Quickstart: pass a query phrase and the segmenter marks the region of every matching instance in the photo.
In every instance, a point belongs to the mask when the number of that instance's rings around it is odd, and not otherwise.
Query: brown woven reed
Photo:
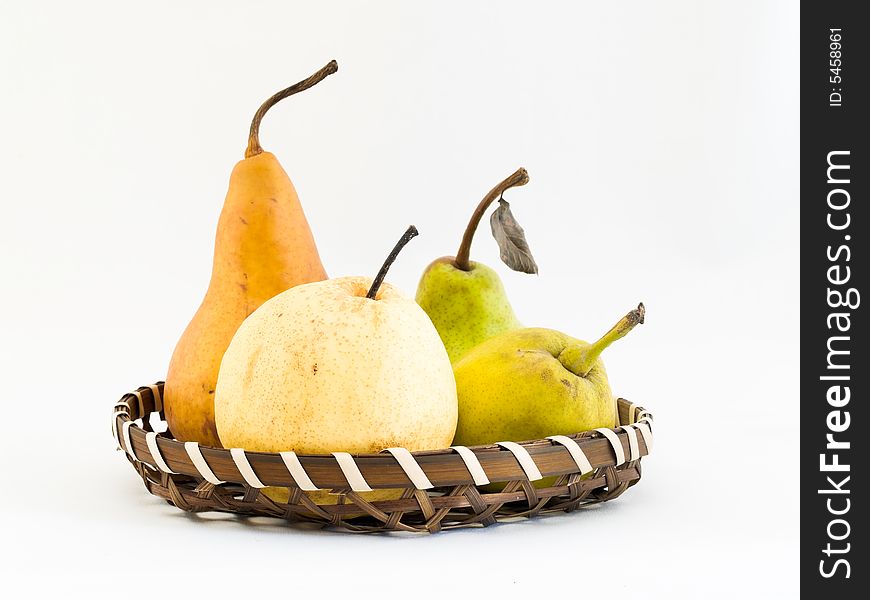
[[[577,442],[594,470],[584,477],[566,447],[547,439],[521,443],[544,477],[556,476],[554,481],[543,479],[547,487],[535,487],[512,452],[498,445],[471,447],[491,483],[504,483],[503,489],[476,485],[461,455],[450,449],[412,453],[434,488],[417,490],[396,459],[389,453],[354,455],[353,459],[371,489],[400,488],[398,499],[370,501],[351,489],[334,455],[298,455],[299,462],[318,488],[330,490],[337,496],[335,504],[318,504],[298,487],[278,453],[248,452],[244,454],[261,484],[289,489],[288,503],[275,502],[247,482],[228,449],[199,446],[201,454],[216,477],[225,483],[214,485],[205,480],[192,461],[183,443],[173,439],[170,432],[158,434],[155,441],[163,460],[154,460],[146,440],[153,412],[162,419],[162,381],[123,396],[113,410],[113,433],[149,492],[186,511],[219,511],[243,515],[276,517],[292,521],[311,521],[358,531],[392,530],[426,532],[472,526],[487,526],[501,520],[558,512],[564,512],[614,499],[641,479],[640,457],[649,453],[645,436],[631,435],[627,428],[614,428],[626,460],[617,466],[616,451],[610,440],[595,430],[567,436]],[[620,398],[618,404],[620,424],[628,425],[642,419],[644,428],[652,424],[650,413]],[[162,461],[172,474],[158,467]],[[636,439],[633,455],[630,436]]]

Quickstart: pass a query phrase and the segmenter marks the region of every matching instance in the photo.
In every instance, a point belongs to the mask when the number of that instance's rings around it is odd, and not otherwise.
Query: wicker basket
[[[509,442],[469,448],[458,446],[440,450],[411,453],[399,447],[376,454],[297,455],[291,452],[269,453],[208,447],[174,440],[169,433],[157,434],[149,423],[154,412],[163,420],[162,381],[123,396],[113,409],[112,430],[117,443],[144,481],[147,491],[186,511],[216,511],[314,522],[360,531],[394,530],[424,532],[471,526],[487,526],[499,520],[574,509],[615,498],[641,479],[641,457],[648,454],[652,443],[652,417],[647,411],[623,399],[618,399],[619,427],[519,443]],[[283,488],[288,502],[275,501],[261,491],[265,486]],[[396,490],[388,500],[372,500],[367,491],[389,488]],[[314,490],[329,490],[331,495],[308,493]]]

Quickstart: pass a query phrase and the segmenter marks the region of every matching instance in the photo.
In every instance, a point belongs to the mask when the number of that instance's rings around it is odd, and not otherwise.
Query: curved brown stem
[[[338,70],[338,66],[336,61],[332,59],[328,64],[318,71],[307,78],[285,89],[278,92],[266,100],[258,109],[253,118],[250,128],[249,139],[245,154],[245,158],[249,158],[264,152],[259,142],[259,129],[261,120],[267,111],[278,102],[290,96],[308,89],[321,81]]]
[[[469,256],[471,244],[476,230],[485,212],[492,202],[501,197],[506,190],[515,187],[525,185],[529,180],[529,176],[525,168],[521,168],[495,186],[483,199],[476,208],[467,226],[454,262],[455,267],[466,272],[470,270]]]

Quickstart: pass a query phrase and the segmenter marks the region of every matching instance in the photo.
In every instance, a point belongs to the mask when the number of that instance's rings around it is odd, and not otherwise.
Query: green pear
[[[424,273],[417,288],[416,301],[430,317],[446,348],[452,363],[481,342],[504,332],[522,327],[514,313],[498,274],[492,268],[480,263],[470,262],[470,269],[466,271],[457,268],[452,257],[442,257],[431,263]]]
[[[490,205],[498,198],[501,204],[493,216],[493,232],[502,250],[502,260],[513,269],[536,274],[537,268],[526,245],[522,230],[510,214],[502,195],[508,188],[525,185],[529,179],[527,171],[521,168],[493,188],[479,204],[473,214],[464,233],[457,255],[438,258],[427,267],[421,277],[416,294],[416,301],[430,317],[446,348],[451,361],[455,362],[480,343],[501,333],[522,327],[512,308],[498,274],[488,266],[469,260],[472,239],[481,219]],[[496,221],[497,215],[509,219],[506,233],[503,225]]]
[[[639,323],[644,323],[645,308],[641,303],[595,343],[588,343],[555,330],[542,328],[523,328],[505,332],[478,345],[453,365],[459,405],[458,421],[454,444],[465,445],[479,445],[505,441],[519,441],[543,438],[552,435],[566,435],[600,427],[613,427],[617,425],[617,407],[600,354],[614,341],[624,336]]]

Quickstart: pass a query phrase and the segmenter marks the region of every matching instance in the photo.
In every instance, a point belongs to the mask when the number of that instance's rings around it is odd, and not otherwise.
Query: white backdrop
[[[2,216],[0,229],[3,408],[0,570],[8,587],[143,598],[145,588],[170,586],[176,592],[343,593],[444,597],[467,585],[470,592],[584,593],[616,591],[629,598],[795,597],[798,584],[798,283],[799,17],[795,2],[642,2],[605,3],[450,2],[428,3],[370,2],[4,3],[0,11]],[[340,73],[272,110],[262,124],[262,145],[277,155],[295,183],[330,275],[373,274],[407,224],[420,230],[388,277],[412,295],[421,271],[434,257],[454,253],[471,209],[490,187],[521,165],[529,169],[531,184],[507,194],[541,268],[536,278],[507,271],[484,225],[471,256],[499,269],[519,317],[527,324],[555,327],[582,338],[595,338],[642,299],[648,322],[604,355],[615,392],[654,411],[658,445],[644,464],[644,479],[621,498],[595,510],[430,537],[358,536],[208,516],[190,517],[147,494],[109,436],[109,409],[122,393],[164,377],[172,348],[207,286],[215,227],[232,165],[243,156],[250,117],[263,99],[333,59]]]

